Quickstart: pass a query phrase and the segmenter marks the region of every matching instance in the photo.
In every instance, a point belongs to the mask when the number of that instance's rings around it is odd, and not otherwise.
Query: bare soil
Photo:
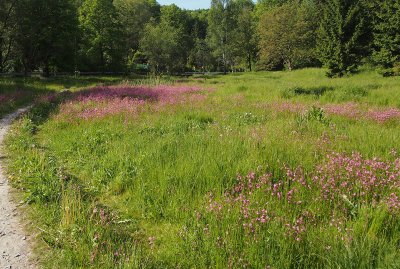
[[[23,108],[3,118],[0,122],[0,269],[6,268],[9,269],[31,269],[36,267],[31,259],[32,255],[31,248],[29,243],[30,237],[25,231],[22,224],[23,220],[23,217],[17,207],[17,204],[13,201],[9,184],[3,168],[5,157],[2,153],[2,144],[5,136],[13,120],[14,120],[29,108]]]

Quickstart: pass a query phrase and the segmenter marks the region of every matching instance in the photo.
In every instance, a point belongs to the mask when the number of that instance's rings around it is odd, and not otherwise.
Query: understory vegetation
[[[37,99],[31,111],[15,123],[6,141],[9,177],[14,187],[19,188],[33,221],[30,228],[39,233],[37,247],[43,268],[400,268],[400,81],[394,77],[384,78],[375,71],[365,70],[351,77],[328,79],[323,69],[305,69],[288,72],[265,72],[145,81],[134,79],[98,81],[55,81],[53,86],[43,81],[43,95]],[[45,88],[55,90],[46,93]]]

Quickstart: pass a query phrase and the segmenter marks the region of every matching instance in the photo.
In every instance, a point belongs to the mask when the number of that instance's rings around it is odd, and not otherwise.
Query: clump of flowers
[[[362,117],[362,112],[359,108],[357,104],[350,102],[351,103],[339,104],[328,104],[324,106],[324,110],[329,114],[341,116],[353,119],[358,119]]]
[[[15,109],[15,108],[19,102],[20,103],[24,100],[31,99],[35,95],[31,92],[24,90],[16,90],[16,91],[0,93],[0,113],[8,112],[9,111]]]
[[[394,108],[387,108],[389,109],[384,109],[380,110],[376,109],[372,109],[367,112],[367,116],[368,118],[382,123],[388,121],[398,119],[400,119],[400,109]]]
[[[28,92],[20,90],[17,91],[8,93],[0,93],[0,103],[10,102],[26,97],[28,94]]]
[[[75,98],[80,101],[103,100],[107,100],[116,98],[121,99],[127,98],[134,99],[159,101],[166,102],[175,101],[175,98],[179,95],[190,93],[195,93],[201,91],[202,89],[197,87],[177,86],[170,86],[162,85],[154,87],[144,86],[129,86],[121,85],[123,86],[96,87],[78,92]]]
[[[150,105],[156,110],[164,106],[188,102],[189,103],[196,102],[204,99],[206,97],[199,93],[203,90],[197,87],[175,86],[159,86],[155,87],[141,86],[115,86],[111,87],[97,87],[78,92],[71,95],[61,107],[61,115],[66,115],[82,119],[102,118],[108,116],[123,114],[134,116],[138,114]]]
[[[391,193],[389,197],[388,197],[386,201],[388,208],[392,213],[396,214],[400,214],[400,200],[399,196],[395,193]]]
[[[330,104],[323,107],[327,113],[336,115],[343,116],[354,119],[365,119],[375,121],[379,123],[384,123],[393,120],[400,119],[400,110],[396,108],[371,108],[367,110],[363,110],[357,104],[353,103],[348,103],[344,104]]]
[[[310,188],[303,176],[302,177],[299,168],[294,171],[288,171],[290,184],[283,180],[277,180],[269,173],[260,175],[254,172],[252,172],[245,176],[238,175],[236,184],[229,190],[225,194],[223,200],[216,200],[213,195],[209,196],[207,211],[215,215],[217,219],[230,218],[235,218],[247,235],[251,235],[257,238],[256,234],[260,231],[278,223],[282,227],[286,227],[285,235],[292,237],[295,241],[300,241],[307,229],[307,225],[312,221],[313,217],[309,212],[300,210],[292,215],[283,216],[273,205],[279,205],[282,207],[298,206],[302,204],[300,193],[302,188]]]
[[[383,123],[394,120],[400,120],[400,109],[394,108],[374,108],[364,109],[357,104],[352,102],[348,103],[342,104],[328,104],[321,107],[322,110],[329,115],[334,115],[341,116],[356,120],[361,119],[369,120],[374,121],[379,123]],[[299,103],[285,102],[280,103],[274,103],[271,108],[275,111],[279,112],[302,113],[306,112],[307,108],[305,105]]]
[[[238,175],[237,180],[233,187],[227,190],[222,198],[215,198],[214,195],[210,195],[207,202],[206,213],[201,223],[205,223],[206,236],[210,236],[210,231],[221,228],[211,226],[212,222],[207,222],[207,217],[218,223],[230,222],[226,234],[234,234],[242,230],[256,241],[260,236],[270,233],[270,229],[280,230],[283,234],[297,242],[301,241],[305,238],[310,227],[318,227],[322,229],[333,225],[342,234],[343,240],[350,240],[348,236],[349,230],[344,226],[346,221],[355,217],[359,208],[366,206],[374,208],[383,206],[388,209],[389,214],[398,214],[400,210],[400,200],[397,194],[400,189],[400,158],[396,156],[391,160],[385,161],[378,158],[365,158],[359,153],[346,154],[336,153],[329,153],[321,164],[317,165],[314,171],[307,173],[300,167],[293,169],[283,166],[286,176],[281,178],[275,178],[271,173],[263,174],[252,172],[245,176]],[[231,227],[237,225],[235,229]]]
[[[376,204],[388,193],[400,188],[400,159],[398,158],[391,162],[381,160],[378,158],[366,159],[359,153],[354,153],[349,156],[344,154],[332,153],[327,156],[327,161],[318,167],[316,172],[312,180],[314,187],[319,189],[323,199],[332,202],[340,200],[344,197],[352,203],[359,204],[371,203]]]
[[[130,243],[132,239],[131,235],[128,230],[124,229],[120,230],[116,228],[129,223],[125,220],[121,220],[117,214],[109,209],[99,205],[94,207],[88,219],[90,221],[93,228],[92,238],[91,239],[92,243],[89,260],[92,265],[101,264],[106,259],[112,259],[116,266],[122,262],[130,256],[130,254],[123,246]],[[79,233],[75,235],[78,236],[76,244],[79,244]]]

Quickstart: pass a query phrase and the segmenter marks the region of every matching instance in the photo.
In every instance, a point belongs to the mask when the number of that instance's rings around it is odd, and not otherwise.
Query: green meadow
[[[146,78],[129,78],[0,79],[0,94],[24,93],[24,98],[14,102],[0,105],[0,115],[36,100],[32,109],[14,124],[6,142],[8,170],[12,185],[19,190],[32,221],[28,228],[36,234],[36,252],[43,268],[400,268],[400,154],[400,80],[395,77],[384,78],[375,71],[364,69],[354,76],[334,79],[326,78],[324,69],[303,69],[298,71],[239,73],[217,76]],[[129,92],[132,87],[159,88],[159,97],[140,100],[129,95],[107,95],[107,85]],[[91,98],[85,91],[100,84],[106,96]],[[197,90],[188,92],[178,89],[192,88]],[[164,98],[163,90],[172,93]],[[138,109],[131,109],[137,103]]]

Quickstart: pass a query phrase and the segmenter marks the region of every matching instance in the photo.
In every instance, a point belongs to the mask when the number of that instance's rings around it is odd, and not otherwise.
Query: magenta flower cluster
[[[322,109],[328,114],[341,116],[357,120],[358,119],[362,119],[371,120],[380,123],[384,123],[393,120],[400,120],[400,109],[394,108],[381,108],[373,107],[375,108],[364,109],[359,105],[355,103],[349,102],[351,103],[337,104],[329,104],[322,106]],[[272,109],[278,112],[288,112],[295,113],[304,112],[308,109],[305,105],[298,103],[284,102],[282,103],[276,103],[272,105]]]
[[[116,98],[121,99],[128,98],[133,99],[148,100],[168,102],[174,102],[176,97],[179,95],[190,93],[195,93],[201,91],[202,89],[197,87],[181,86],[170,86],[162,85],[154,87],[144,86],[129,86],[121,85],[123,86],[97,87],[78,92],[76,97],[78,101],[103,100],[114,99]]]
[[[191,103],[203,100],[206,96],[200,93],[204,90],[198,87],[180,86],[159,86],[155,87],[141,86],[115,86],[111,87],[97,87],[82,91],[74,95],[72,99],[65,103],[61,107],[61,115],[83,119],[101,118],[119,114],[124,114],[133,116],[137,115],[151,104],[153,110],[157,110],[164,106],[182,103]]]
[[[4,102],[8,102],[7,101],[9,97],[8,96],[4,94],[0,94],[0,104]]]
[[[345,104],[331,104],[324,106],[324,110],[329,114],[339,115],[354,119],[365,119],[375,121],[379,123],[382,123],[393,120],[400,120],[400,109],[394,108],[372,108],[365,110],[361,109],[358,104],[352,103],[347,103]]]
[[[378,122],[384,122],[395,119],[400,119],[400,109],[394,108],[388,108],[390,109],[374,110],[369,110],[367,113],[367,117]]]
[[[379,203],[382,198],[389,193],[393,193],[400,189],[400,158],[397,158],[392,162],[383,161],[378,158],[368,159],[364,159],[360,153],[354,153],[349,156],[337,153],[328,154],[327,162],[319,166],[312,180],[314,185],[319,189],[323,199],[333,202],[341,200],[346,203],[350,202],[354,204],[361,204],[370,203],[375,204]]]
[[[225,194],[225,200],[221,202],[215,200],[211,194],[209,198],[207,210],[219,214],[224,214],[226,209],[230,211],[229,207],[238,207],[240,212],[240,217],[244,228],[253,233],[257,223],[264,224],[270,220],[270,216],[268,214],[268,210],[264,208],[256,208],[252,207],[251,194],[258,190],[262,190],[271,181],[272,175],[270,174],[265,174],[261,176],[258,176],[253,172],[244,177],[238,175],[236,184],[230,191]]]
[[[16,100],[21,99],[27,96],[28,95],[26,91],[23,91],[19,90],[17,91],[8,93],[4,93],[0,94],[0,107],[2,104],[6,104],[8,102],[12,102]]]
[[[326,160],[316,167],[313,172],[305,173],[302,168],[292,169],[285,167],[286,177],[279,179],[274,178],[272,174],[259,174],[252,172],[245,176],[238,176],[236,184],[226,192],[223,199],[217,199],[210,195],[207,206],[207,212],[213,214],[217,218],[235,219],[247,233],[253,234],[269,225],[278,225],[286,228],[285,234],[297,241],[301,241],[307,231],[307,226],[323,224],[338,226],[338,230],[346,231],[343,227],[339,227],[346,219],[351,218],[357,209],[363,206],[380,207],[386,207],[390,214],[400,214],[400,157],[395,156],[393,160],[385,161],[375,158],[369,159],[364,157],[359,153],[348,154],[332,153],[326,156]],[[312,204],[317,205],[312,212],[307,209]]]
[[[34,99],[36,104],[56,103],[58,100],[60,96],[59,94],[55,93],[49,93],[47,94],[43,94]]]
[[[115,231],[115,228],[112,226],[118,221],[118,217],[114,214],[103,208],[95,206],[93,209],[90,219],[94,225],[101,228],[94,229],[94,233],[92,239],[92,248],[90,254],[90,261],[92,264],[96,261],[101,259],[101,256],[109,255],[110,250],[113,254],[115,262],[118,262],[118,260],[124,253],[120,247],[116,250],[113,243],[109,241],[106,237],[108,237],[107,233],[110,231]]]
[[[358,119],[363,117],[363,113],[359,109],[357,104],[350,102],[351,103],[339,104],[328,104],[324,106],[323,110],[329,114],[330,114],[347,117],[353,119]]]
[[[124,98],[122,99],[99,100],[97,101],[92,100],[90,101],[86,101],[82,103],[71,103],[67,106],[63,106],[62,114],[73,115],[77,118],[88,120],[95,118],[105,118],[103,117],[124,113],[134,116],[138,114],[144,107],[146,100]]]

